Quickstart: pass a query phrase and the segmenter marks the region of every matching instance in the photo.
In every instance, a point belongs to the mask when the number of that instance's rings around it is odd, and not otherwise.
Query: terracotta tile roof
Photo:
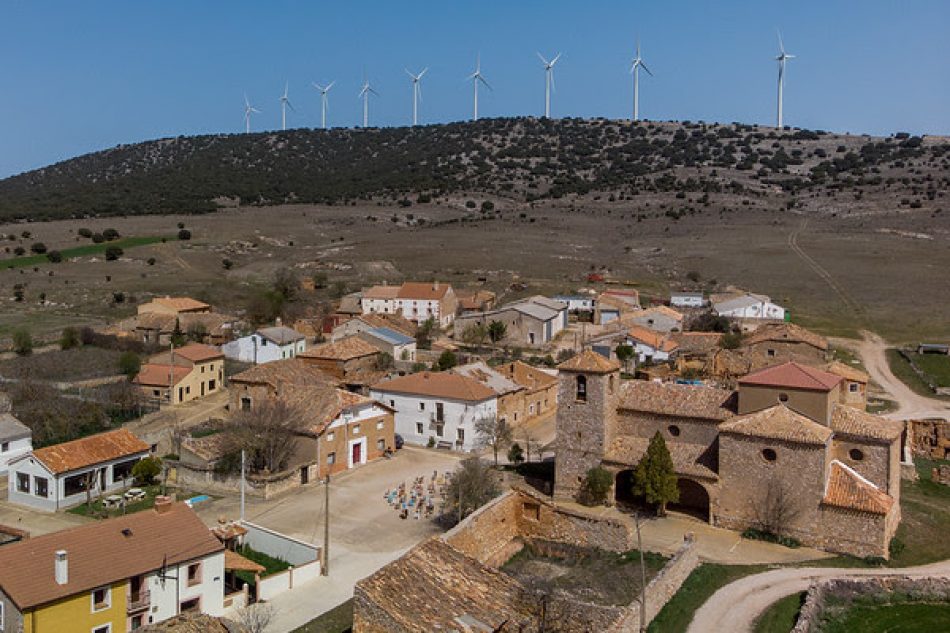
[[[722,334],[710,332],[679,332],[671,334],[671,339],[677,343],[681,353],[700,354],[707,354],[718,350]]]
[[[677,474],[714,479],[718,479],[718,475],[714,467],[716,463],[716,455],[709,445],[667,442],[667,447],[670,453]],[[622,436],[617,438],[608,446],[605,456],[605,461],[628,466],[636,466],[646,453],[650,440],[646,438],[630,436]]]
[[[156,297],[153,302],[180,312],[183,311],[207,310],[211,307],[209,304],[187,297]]]
[[[345,361],[379,353],[379,349],[357,336],[351,336],[341,340],[316,346],[298,355],[298,358],[328,359]]]
[[[239,553],[231,550],[225,550],[224,566],[225,570],[234,571],[246,571],[254,573],[260,573],[265,571],[265,567],[240,555]]]
[[[514,362],[497,366],[495,369],[505,375],[511,380],[525,388],[532,391],[549,387],[557,382],[557,376],[546,372],[520,361],[514,361]]]
[[[683,321],[684,315],[680,312],[674,309],[664,305],[656,305],[658,306],[653,306],[644,310],[639,314],[644,315],[657,314],[662,315],[677,321]]]
[[[217,359],[223,359],[225,355],[218,349],[211,346],[198,343],[191,343],[174,350],[175,356],[185,359],[194,363],[204,362]]]
[[[443,298],[451,288],[449,284],[437,282],[405,282],[399,289],[397,297],[401,299],[420,300],[439,300]]]
[[[344,411],[355,406],[374,403],[373,399],[341,389],[327,385],[313,385],[315,386],[300,387],[288,390],[278,395],[278,398],[297,411],[305,418],[306,428],[312,434],[319,435]]]
[[[275,326],[258,329],[257,333],[261,336],[273,342],[278,345],[284,345],[296,342],[306,338],[303,334],[291,328],[284,326]]]
[[[674,351],[678,348],[678,344],[671,339],[668,335],[640,326],[633,326],[627,329],[627,336],[656,350],[669,353]]]
[[[255,366],[231,377],[228,382],[240,384],[267,384],[277,389],[293,385],[311,385],[317,383],[334,383],[335,379],[309,363],[297,358],[279,360]]]
[[[904,430],[904,423],[868,413],[847,405],[836,404],[832,411],[830,425],[836,434],[841,434],[886,441],[893,441],[900,437]]]
[[[789,408],[783,404],[777,404],[769,408],[733,419],[720,425],[719,430],[723,433],[730,433],[747,436],[780,440],[794,443],[824,445],[833,434],[832,430]]]
[[[172,366],[167,364],[147,363],[140,367],[140,370],[133,380],[133,383],[144,386],[151,386],[168,387],[171,379],[171,385],[176,385],[189,375],[194,370],[188,366],[178,365]]]
[[[224,547],[190,508],[183,503],[175,503],[162,514],[155,510],[147,510],[83,525],[3,546],[0,550],[0,586],[20,609],[27,609],[69,596],[89,591],[94,588],[160,569],[165,561],[172,565],[222,551]],[[67,551],[68,583],[59,585],[54,579],[54,557],[57,550]]]
[[[500,372],[490,367],[483,361],[471,363],[453,368],[449,372],[472,378],[483,384],[499,396],[521,391],[523,388],[518,384]]]
[[[738,382],[742,385],[752,385],[780,387],[826,392],[830,391],[841,382],[841,377],[821,370],[794,362],[787,362],[782,364],[767,368],[740,378]]]
[[[366,314],[356,318],[373,328],[378,328],[383,327],[391,329],[408,336],[414,337],[416,332],[416,326],[412,322],[397,314]]]
[[[460,375],[447,372],[424,372],[402,376],[376,384],[371,387],[372,391],[390,392],[450,399],[472,402],[478,402],[497,397],[495,392],[475,379]]]
[[[537,600],[527,599],[526,589],[511,576],[467,556],[438,537],[433,537],[356,584],[357,604],[371,604],[384,614],[391,629],[414,633],[477,631],[521,630],[519,625],[526,625],[525,630],[536,630]],[[486,628],[463,627],[459,621],[480,622]]]
[[[718,421],[725,420],[733,416],[732,406],[733,392],[712,387],[634,380],[622,382],[619,409],[644,412],[680,417],[697,418]]]
[[[389,300],[395,299],[398,295],[400,290],[400,286],[378,285],[363,289],[362,294],[362,298],[368,299]]]
[[[595,373],[608,373],[620,370],[619,363],[589,349],[586,350],[563,362],[556,367],[561,371]]]
[[[828,350],[828,343],[825,338],[798,325],[790,323],[776,323],[760,326],[743,342],[746,346],[766,342],[801,342],[822,350]]]
[[[865,384],[869,383],[869,378],[868,374],[853,366],[835,360],[828,363],[823,367],[823,370],[853,382],[857,382]]]
[[[168,619],[158,623],[147,625],[139,629],[140,633],[250,633],[247,628],[232,621],[224,618],[217,618],[206,614],[186,613]]]
[[[826,505],[875,514],[886,515],[891,509],[894,504],[894,499],[848,466],[837,460],[831,462],[824,498],[821,502]]]
[[[626,298],[622,298],[617,296],[605,294],[602,294],[597,297],[595,304],[598,309],[609,308],[613,308],[620,311],[631,310],[639,310],[639,303],[633,303]]]
[[[147,312],[138,315],[132,319],[134,329],[157,330],[161,332],[173,332],[177,319],[176,315],[156,312]]]
[[[38,449],[32,452],[33,457],[42,463],[54,474],[61,474],[99,463],[149,451],[149,445],[139,439],[127,429],[122,428],[75,440]]]

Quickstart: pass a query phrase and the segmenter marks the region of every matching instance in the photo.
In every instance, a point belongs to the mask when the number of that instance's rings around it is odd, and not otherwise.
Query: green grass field
[[[935,395],[924,381],[916,374],[911,366],[903,356],[895,349],[886,349],[886,356],[888,364],[893,374],[917,394],[929,397],[935,397]]]
[[[789,633],[795,625],[806,594],[802,592],[785,597],[773,603],[756,621],[754,627],[755,633]]]
[[[911,354],[911,357],[918,368],[930,377],[932,383],[939,387],[950,387],[950,356],[941,354]]]
[[[759,565],[726,565],[706,563],[696,568],[684,582],[680,589],[657,615],[648,627],[649,633],[681,633],[687,629],[697,609],[721,587],[750,574],[765,571],[767,567]]]
[[[950,604],[935,604],[913,603],[890,605],[868,605],[854,606],[835,616],[824,621],[821,630],[825,633],[930,633],[950,630]]]
[[[116,247],[126,249],[178,239],[174,237],[162,236],[142,236],[136,237],[121,238],[110,242],[92,243],[77,247],[65,249],[59,251],[64,261],[72,258],[102,254],[109,248]],[[27,267],[51,263],[45,254],[24,256],[0,261],[0,269],[7,269]]]
[[[306,624],[293,631],[292,633],[348,633],[352,630],[353,620],[353,600],[351,599],[346,602],[323,614]]]

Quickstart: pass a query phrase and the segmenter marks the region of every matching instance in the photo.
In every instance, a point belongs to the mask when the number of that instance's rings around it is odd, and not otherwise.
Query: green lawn
[[[346,602],[325,613],[306,624],[292,631],[292,633],[348,633],[352,630],[353,620],[353,600],[351,599]]]
[[[854,606],[824,621],[821,630],[825,633],[931,633],[950,630],[950,604],[911,603],[890,605],[864,605]]]
[[[886,356],[889,366],[893,374],[917,394],[933,398],[941,398],[936,396],[929,386],[913,369],[908,361],[895,349],[886,349]],[[931,376],[931,381],[940,386],[950,386],[950,357],[938,355],[922,355],[910,354],[920,369]]]
[[[176,240],[176,237],[160,236],[140,236],[136,237],[121,238],[110,242],[92,243],[77,247],[60,250],[64,261],[71,258],[95,255],[104,253],[109,247],[118,247],[124,250],[131,248],[157,243],[163,241]],[[18,268],[50,263],[46,254],[17,257],[7,260],[0,260],[0,268]]]
[[[285,570],[290,567],[289,563],[283,560],[258,551],[246,545],[237,551],[242,556],[263,566],[266,569],[261,574],[262,577],[270,576]],[[252,587],[255,583],[255,577],[253,573],[242,571],[238,571],[235,575],[243,581],[247,583]]]
[[[805,598],[805,592],[800,592],[783,598],[772,604],[756,621],[754,627],[755,633],[789,633],[794,627],[797,621],[798,615]]]
[[[950,356],[941,354],[911,354],[911,357],[918,368],[930,377],[932,383],[939,387],[950,387]]]
[[[67,510],[73,514],[103,519],[133,513],[152,508],[154,504],[155,497],[162,493],[159,484],[149,486],[138,486],[145,491],[146,495],[144,499],[140,501],[126,505],[124,511],[119,508],[108,509],[103,507],[102,499],[95,499],[90,506],[85,503]],[[125,492],[120,490],[110,494],[122,494]]]
[[[685,581],[680,589],[651,622],[648,629],[649,633],[680,633],[686,630],[696,611],[715,591],[732,582],[750,574],[766,571],[767,567],[760,565],[726,565],[707,563],[697,567]]]

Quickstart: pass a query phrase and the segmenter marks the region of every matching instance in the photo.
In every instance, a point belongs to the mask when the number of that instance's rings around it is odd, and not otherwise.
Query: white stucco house
[[[715,313],[720,316],[732,318],[784,320],[785,316],[785,309],[771,301],[768,296],[749,293],[713,301],[712,306]]]
[[[596,300],[594,296],[588,295],[558,295],[553,297],[553,300],[564,304],[568,306],[568,312],[594,311]]]
[[[670,305],[675,307],[698,308],[705,306],[706,301],[702,292],[672,292],[670,299]]]
[[[10,462],[32,450],[32,430],[23,424],[8,411],[0,413],[0,475],[5,474]]]
[[[415,361],[417,344],[416,339],[386,327],[379,327],[361,331],[357,336],[391,356],[395,361]]]
[[[395,410],[395,430],[407,442],[420,445],[427,445],[431,437],[436,445],[462,451],[473,451],[478,445],[475,429],[475,422],[482,419],[496,419],[498,412],[497,395],[489,388],[473,378],[446,372],[422,372],[395,378],[370,387],[370,397]]]
[[[670,338],[669,334],[655,331],[639,326],[633,326],[626,332],[625,343],[634,348],[636,358],[638,363],[653,362],[662,362],[670,360],[675,354],[678,348],[678,344]]]
[[[86,501],[88,486],[93,499],[132,486],[132,469],[137,462],[149,455],[149,445],[123,428],[64,443],[32,450],[11,461],[8,467],[8,501],[12,503],[50,512],[75,506]]]
[[[287,326],[278,326],[262,328],[249,335],[237,339],[222,346],[222,352],[227,358],[243,362],[259,364],[292,358],[307,350],[306,336]]]
[[[397,296],[400,290],[400,286],[379,285],[367,288],[362,291],[360,299],[360,303],[363,314],[395,314],[397,311]]]

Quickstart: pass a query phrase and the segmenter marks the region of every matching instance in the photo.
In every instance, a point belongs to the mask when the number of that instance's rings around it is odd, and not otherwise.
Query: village
[[[317,630],[342,609],[353,631],[531,631],[634,630],[671,617],[680,588],[702,564],[791,566],[838,557],[881,569],[915,546],[919,517],[902,508],[902,488],[924,476],[938,486],[950,484],[950,406],[936,398],[910,415],[891,385],[898,381],[858,347],[808,331],[767,295],[738,289],[711,295],[695,288],[644,298],[635,287],[592,275],[571,292],[545,296],[521,287],[508,302],[478,283],[460,288],[439,280],[373,285],[340,297],[326,314],[263,323],[224,313],[199,299],[158,295],[141,302],[133,315],[63,344],[149,350],[143,361],[96,385],[114,383],[127,414],[107,429],[78,430],[58,444],[16,419],[15,401],[4,395],[0,420],[0,624],[5,631],[45,631],[81,621],[89,631],[135,630],[188,614],[232,618],[260,631]],[[576,561],[640,551],[612,588],[582,576]],[[927,345],[919,352],[946,355],[946,345]],[[313,279],[295,279],[300,292],[313,291]],[[713,620],[689,630],[718,630]],[[84,391],[60,385],[80,400]]]

